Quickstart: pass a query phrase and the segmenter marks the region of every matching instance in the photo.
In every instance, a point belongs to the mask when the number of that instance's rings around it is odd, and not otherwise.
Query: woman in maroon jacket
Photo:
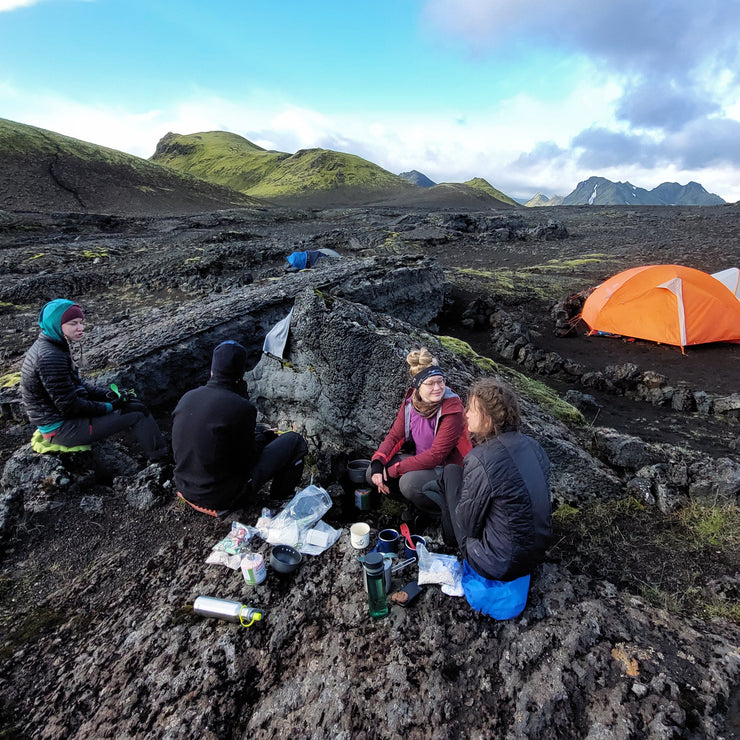
[[[464,456],[471,448],[462,400],[446,384],[444,373],[427,349],[411,351],[407,357],[412,382],[389,433],[373,456],[367,475],[368,480],[384,494],[399,491],[410,504],[403,516],[404,521],[410,521],[422,513],[417,522],[417,530],[421,530],[424,517],[439,518],[440,508],[434,497],[424,492],[425,485],[440,478],[445,465],[452,463],[461,465]]]

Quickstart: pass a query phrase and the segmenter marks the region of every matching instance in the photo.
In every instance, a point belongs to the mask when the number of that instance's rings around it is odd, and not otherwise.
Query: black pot
[[[270,556],[270,562],[272,569],[279,573],[284,574],[292,573],[302,561],[302,554],[295,548],[288,545],[278,544],[272,548]]]
[[[353,460],[348,463],[348,473],[350,480],[354,483],[362,484],[366,483],[366,472],[372,461],[364,459],[356,459],[358,460]]]

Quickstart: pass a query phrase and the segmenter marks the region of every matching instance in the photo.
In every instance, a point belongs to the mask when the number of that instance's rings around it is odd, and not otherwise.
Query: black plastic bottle
[[[366,555],[364,561],[365,576],[367,587],[369,610],[370,616],[376,619],[385,617],[389,612],[386,595],[384,567],[384,559],[382,554],[376,552]]]

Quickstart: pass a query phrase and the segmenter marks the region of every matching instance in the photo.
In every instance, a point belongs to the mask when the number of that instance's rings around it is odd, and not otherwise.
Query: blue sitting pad
[[[37,428],[32,436],[31,443],[32,448],[35,452],[43,454],[53,452],[69,453],[87,451],[91,450],[91,445],[80,445],[68,447],[53,442],[54,438],[46,439]]]
[[[462,584],[465,596],[470,606],[475,610],[499,620],[511,619],[521,614],[526,605],[530,582],[530,574],[526,575],[511,581],[500,581],[488,579],[478,574],[464,559],[463,566]]]

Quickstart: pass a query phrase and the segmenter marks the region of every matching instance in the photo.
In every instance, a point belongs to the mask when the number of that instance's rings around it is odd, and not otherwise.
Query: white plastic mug
[[[369,541],[370,526],[366,523],[360,522],[352,525],[350,529],[351,546],[356,549],[363,549],[368,547]]]

